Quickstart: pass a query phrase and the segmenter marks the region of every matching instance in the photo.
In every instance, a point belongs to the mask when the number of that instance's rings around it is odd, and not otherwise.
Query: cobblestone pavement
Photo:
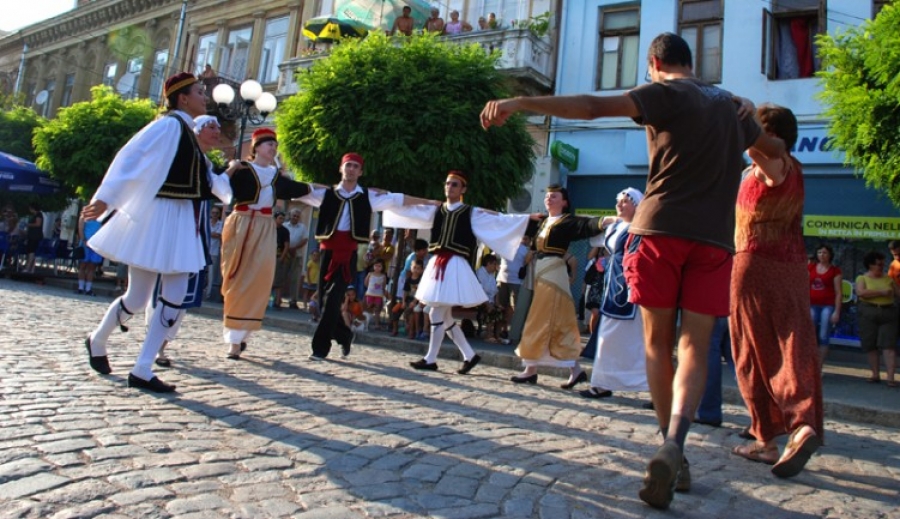
[[[442,372],[421,374],[406,367],[415,356],[367,346],[356,347],[349,361],[308,362],[308,336],[267,329],[253,338],[242,362],[226,361],[219,320],[189,315],[171,351],[175,366],[157,373],[180,389],[176,394],[155,395],[128,388],[124,383],[144,332],[136,320],[129,334],[114,333],[109,345],[114,374],[102,377],[89,370],[82,341],[109,302],[70,294],[63,290],[0,280],[0,323],[5,331],[0,359],[0,517],[47,518],[101,517],[258,518],[490,518],[717,517],[740,518],[797,517],[900,517],[898,430],[828,420],[826,445],[798,478],[778,481],[765,466],[732,457],[728,449],[741,442],[734,427],[695,426],[687,442],[694,483],[691,493],[677,495],[669,512],[650,509],[637,498],[645,464],[659,442],[651,412],[641,409],[642,395],[624,393],[605,401],[586,401],[557,387],[562,380],[543,376],[537,386],[514,386],[507,380],[511,371],[480,365],[468,376],[456,375],[457,362],[439,360]],[[727,405],[727,422],[746,423],[744,411]]]

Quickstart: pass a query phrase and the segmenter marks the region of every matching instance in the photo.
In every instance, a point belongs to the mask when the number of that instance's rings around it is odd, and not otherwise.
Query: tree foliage
[[[825,106],[825,113],[830,120],[828,131],[832,148],[844,151],[846,162],[863,175],[868,185],[886,192],[895,205],[900,205],[900,97],[900,6],[886,5],[876,19],[865,22],[860,26],[832,36],[826,35],[820,36],[817,41],[823,66],[818,75],[823,88],[819,98]]]
[[[82,199],[87,200],[95,191],[118,150],[136,133],[157,115],[157,110],[150,99],[124,100],[108,86],[96,86],[91,89],[92,100],[74,104],[59,111],[56,118],[49,121],[35,133],[34,143],[38,156],[37,165],[73,191]]]
[[[36,157],[32,141],[35,130],[45,124],[46,120],[30,108],[19,106],[14,106],[0,113],[0,150],[25,159],[34,163]]]
[[[365,159],[363,184],[433,199],[443,199],[443,181],[449,170],[460,169],[471,173],[465,201],[484,207],[500,208],[532,174],[533,140],[525,129],[523,116],[513,117],[505,126],[485,132],[480,126],[479,114],[487,100],[509,96],[503,77],[495,68],[498,55],[487,55],[478,45],[458,46],[443,43],[430,34],[397,40],[373,33],[364,40],[346,40],[336,46],[330,56],[316,62],[308,71],[298,72],[299,93],[280,104],[276,118],[280,148],[288,164],[305,179],[328,184],[336,181],[340,157],[349,150],[360,153]]]

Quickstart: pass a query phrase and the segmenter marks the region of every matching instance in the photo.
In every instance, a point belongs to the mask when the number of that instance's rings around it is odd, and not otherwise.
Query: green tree
[[[308,180],[330,184],[336,180],[340,157],[347,151],[359,152],[365,158],[364,184],[434,199],[443,199],[443,180],[449,170],[460,169],[471,173],[465,201],[484,207],[499,208],[531,177],[534,142],[525,129],[523,116],[515,117],[506,125],[486,132],[480,127],[479,114],[487,100],[509,96],[503,75],[495,69],[498,54],[487,55],[478,45],[459,46],[446,44],[430,35],[395,40],[373,33],[364,40],[346,40],[337,45],[329,57],[316,62],[308,71],[298,72],[299,93],[283,102],[275,115],[281,150],[289,166]]]
[[[40,116],[32,109],[21,106],[14,106],[0,113],[0,150],[33,162],[36,157],[32,141],[35,130],[45,124],[46,120]]]
[[[825,106],[825,114],[830,119],[828,130],[831,148],[845,152],[845,161],[863,175],[868,185],[885,192],[896,206],[900,206],[900,123],[900,47],[897,43],[900,38],[900,7],[887,4],[876,19],[867,21],[858,27],[836,34],[820,36],[817,41],[823,66],[818,76],[823,87],[819,97]]]
[[[114,156],[129,139],[157,115],[157,110],[150,99],[124,100],[108,86],[98,86],[91,88],[92,100],[78,103],[60,110],[55,118],[35,132],[34,143],[38,156],[37,165],[70,189],[81,199],[86,200],[94,193]]]

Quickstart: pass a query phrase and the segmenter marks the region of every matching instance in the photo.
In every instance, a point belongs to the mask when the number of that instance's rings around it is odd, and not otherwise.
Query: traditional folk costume
[[[158,391],[170,391],[175,388],[158,381],[152,371],[152,364],[169,328],[175,323],[182,312],[181,305],[187,289],[188,276],[201,270],[205,264],[204,248],[200,233],[200,202],[217,195],[224,203],[230,201],[231,191],[227,178],[211,174],[193,131],[194,121],[187,113],[174,110],[148,125],[132,138],[117,154],[92,200],[106,202],[108,209],[108,222],[88,241],[91,248],[111,260],[129,265],[129,283],[127,292],[112,303],[98,327],[91,333],[86,342],[91,356],[91,367],[102,373],[109,373],[106,348],[108,337],[116,325],[127,331],[124,324],[136,310],[146,308],[158,277],[162,274],[161,303],[154,312],[140,353],[129,378],[129,384]],[[197,83],[193,75],[182,73],[166,80],[166,96]]]
[[[234,210],[226,219],[222,234],[221,268],[222,274],[222,293],[224,300],[224,341],[229,344],[245,344],[251,333],[261,328],[275,273],[276,224],[272,216],[272,209],[277,199],[289,200],[303,197],[311,192],[309,184],[295,181],[279,173],[276,165],[264,166],[250,162],[242,162],[240,168],[233,173],[231,181],[235,204]],[[276,141],[276,134],[270,129],[259,129],[252,134],[252,148],[268,141]],[[238,355],[230,355],[229,358],[236,359]]]
[[[322,314],[313,336],[311,361],[325,359],[330,352],[332,339],[342,346],[343,357],[349,355],[353,333],[343,320],[340,309],[347,287],[356,278],[357,252],[359,244],[368,244],[372,213],[403,206],[405,195],[397,193],[376,193],[357,185],[353,191],[347,192],[339,185],[327,189],[317,188],[300,201],[319,209],[316,237],[320,244],[321,256],[320,278],[317,291]],[[342,157],[341,166],[348,162],[354,162],[363,167],[363,158],[355,153],[347,153]]]
[[[415,297],[427,305],[431,324],[431,333],[428,352],[422,361],[411,363],[417,369],[435,370],[444,332],[456,344],[463,356],[464,363],[460,373],[465,374],[480,360],[453,319],[452,310],[453,306],[476,307],[489,300],[472,267],[477,241],[483,242],[498,255],[510,261],[514,258],[529,220],[529,215],[504,215],[489,212],[458,202],[453,204],[445,203],[439,208],[431,206],[407,206],[401,211],[385,211],[385,226],[405,228],[432,229],[429,251],[432,255],[421,278]],[[461,172],[452,172],[450,176],[459,176],[465,182]]]
[[[550,216],[543,221],[534,242],[535,255],[533,296],[519,345],[515,351],[525,366],[547,366],[574,367],[582,349],[574,301],[570,292],[569,278],[563,257],[572,241],[589,238],[601,233],[600,218],[578,217],[565,213],[559,216]]]
[[[603,244],[610,254],[605,273],[605,285],[600,310],[603,317],[588,341],[593,342],[596,350],[591,379],[592,396],[609,396],[608,391],[650,391],[647,380],[642,318],[639,307],[629,301],[629,289],[625,281],[623,261],[630,223],[620,220],[606,228]],[[618,197],[629,196],[636,207],[644,196],[635,188],[629,188],[620,193]]]

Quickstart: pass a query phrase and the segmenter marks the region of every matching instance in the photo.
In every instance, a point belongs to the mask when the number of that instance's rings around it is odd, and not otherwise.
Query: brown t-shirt
[[[634,121],[646,127],[649,158],[649,171],[645,197],[638,207],[630,229],[631,234],[646,235],[669,235],[707,243],[734,252],[735,204],[744,164],[743,152],[755,142],[762,131],[752,117],[739,119],[731,93],[696,79],[677,79],[640,86],[628,92],[641,114]]]

